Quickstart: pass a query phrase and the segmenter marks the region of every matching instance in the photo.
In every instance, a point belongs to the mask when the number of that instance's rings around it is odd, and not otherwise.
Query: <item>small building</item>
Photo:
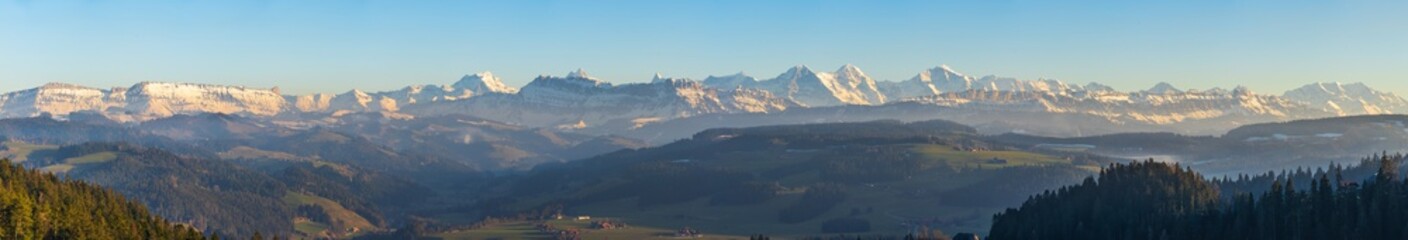
[[[585,216],[585,215],[583,216],[578,216],[577,215],[576,220],[580,221],[591,220],[591,217],[589,216]]]

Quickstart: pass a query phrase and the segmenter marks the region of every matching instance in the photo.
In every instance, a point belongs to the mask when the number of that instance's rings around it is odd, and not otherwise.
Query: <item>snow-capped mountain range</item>
[[[1330,115],[1322,109],[1276,96],[1256,94],[1242,87],[1230,91],[1219,89],[1203,91],[1180,91],[1167,84],[1161,84],[1148,90],[1136,92],[1090,91],[1063,92],[1045,91],[997,91],[975,90],[945,93],[913,99],[918,102],[970,110],[1065,113],[1075,113],[1099,116],[1117,122],[1135,122],[1155,124],[1169,124],[1197,120],[1231,117],[1253,117],[1279,119],[1292,119],[1304,117],[1326,117]]]
[[[69,84],[55,83],[46,84],[37,88],[18,91],[0,95],[0,117],[7,118],[39,116],[45,114],[62,117],[74,112],[95,112],[119,121],[139,121],[167,117],[178,114],[211,113],[239,114],[257,116],[271,116],[287,110],[288,103],[277,89],[258,89],[242,87],[181,83],[142,82],[127,88],[100,89]]]
[[[1145,91],[1122,92],[1098,83],[1079,85],[1052,79],[1023,80],[993,76],[973,77],[943,66],[921,71],[910,79],[899,81],[876,81],[854,65],[845,65],[833,72],[815,71],[805,66],[793,67],[771,79],[761,80],[741,73],[727,76],[709,76],[701,81],[657,75],[648,82],[617,85],[591,76],[580,69],[561,76],[540,76],[521,88],[511,88],[489,72],[466,75],[450,85],[414,85],[393,91],[373,92],[354,90],[339,94],[284,95],[277,89],[185,83],[142,82],[132,86],[104,89],[57,83],[0,95],[0,119],[49,115],[61,119],[74,112],[91,112],[122,122],[138,122],[183,114],[220,113],[280,119],[284,122],[317,122],[348,113],[380,112],[387,116],[413,117],[461,114],[529,126],[568,129],[592,128],[633,129],[663,121],[717,114],[785,114],[793,109],[845,106],[853,107],[920,104],[963,110],[968,114],[999,112],[1082,114],[1106,119],[1114,123],[1171,124],[1189,121],[1216,120],[1243,123],[1364,114],[1408,113],[1408,101],[1394,94],[1375,90],[1363,84],[1315,83],[1278,95],[1257,94],[1245,88],[1197,90],[1184,90],[1162,82]]]
[[[1402,113],[1408,113],[1408,101],[1394,94],[1375,90],[1362,83],[1343,84],[1339,83],[1316,83],[1285,92],[1282,96],[1288,99],[1301,102],[1320,107],[1339,115],[1383,114]]]
[[[657,76],[652,82],[615,85],[590,76],[585,71],[577,70],[564,77],[540,76],[515,93],[487,95],[459,101],[451,101],[419,105],[406,109],[405,113],[420,116],[466,113],[493,120],[536,126],[546,126],[570,129],[609,124],[637,126],[653,122],[713,113],[766,113],[783,111],[798,104],[776,97],[767,91],[744,88],[711,88],[698,81]]]
[[[977,78],[954,71],[947,64],[921,72],[909,80],[897,82],[882,82],[882,89],[893,99],[905,99],[932,96],[943,93],[973,91],[1001,91],[1024,92],[1047,92],[1062,93],[1085,90],[1081,87],[1067,84],[1058,80],[1042,79],[1027,81],[1018,80],[1013,78],[1005,78],[994,76],[988,76]],[[1114,90],[1107,87],[1098,90]]]

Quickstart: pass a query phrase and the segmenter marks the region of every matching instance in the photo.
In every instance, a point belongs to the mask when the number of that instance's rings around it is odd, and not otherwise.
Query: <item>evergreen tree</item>
[[[1188,170],[1172,170],[1178,166],[1160,163],[1144,162],[1112,166],[1102,171],[1098,179],[1034,196],[1017,209],[1010,209],[995,216],[990,239],[1336,239],[1408,239],[1408,183],[1398,178],[1404,156],[1383,154],[1368,158],[1353,171],[1367,173],[1361,182],[1331,181],[1331,173],[1336,180],[1344,179],[1349,170],[1333,164],[1326,170],[1297,170],[1252,177],[1239,176],[1235,179],[1206,180]],[[1218,200],[1219,191],[1214,184],[1236,188],[1246,187],[1255,182],[1267,183],[1266,191],[1244,192]]]
[[[0,159],[0,239],[206,239],[201,233],[184,225],[172,224],[148,212],[144,206],[126,199],[113,191],[83,182],[67,179],[62,179],[51,174],[30,170],[11,164],[8,159]]]

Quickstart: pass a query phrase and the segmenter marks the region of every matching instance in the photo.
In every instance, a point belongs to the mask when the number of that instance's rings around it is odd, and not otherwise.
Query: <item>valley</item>
[[[1408,117],[1408,43],[1408,1],[919,1],[749,0],[343,1],[0,1],[0,240],[622,240],[787,240],[1349,240],[1408,239]]]
[[[708,129],[676,142],[649,147],[626,140],[605,140],[628,145],[595,145],[603,154],[578,160],[561,159],[514,167],[494,161],[523,161],[479,154],[475,143],[449,141],[458,135],[522,149],[535,149],[534,154],[596,155],[560,147],[599,141],[576,133],[524,128],[464,116],[370,122],[379,115],[358,115],[340,127],[329,129],[285,128],[256,118],[211,114],[151,120],[140,125],[96,124],[40,118],[0,120],[0,136],[7,136],[0,153],[27,167],[94,182],[136,196],[159,214],[228,235],[260,233],[307,237],[372,238],[410,234],[458,239],[486,237],[541,238],[540,224],[549,223],[590,236],[626,238],[668,236],[685,227],[719,238],[750,236],[799,237],[849,233],[897,236],[930,230],[983,233],[991,226],[991,215],[1019,204],[1028,196],[1070,184],[1099,173],[1102,167],[1160,156],[1214,176],[1232,175],[1300,164],[1311,167],[1332,163],[1351,164],[1365,152],[1386,151],[1408,136],[1398,124],[1408,117],[1390,115],[1337,118],[1254,125],[1234,129],[1221,136],[1191,136],[1167,133],[1135,133],[1073,138],[1059,138],[1014,134],[989,135],[963,124],[939,120],[904,122],[894,120]],[[596,229],[586,221],[566,221],[580,215],[630,225],[628,229]],[[251,204],[265,210],[240,213],[212,212],[198,209],[226,209]],[[238,219],[264,219],[260,225],[242,225]],[[154,198],[146,192],[171,192],[180,194]]]

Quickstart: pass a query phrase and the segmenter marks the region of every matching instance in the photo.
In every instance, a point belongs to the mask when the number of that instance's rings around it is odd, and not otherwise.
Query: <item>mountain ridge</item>
[[[924,70],[905,81],[876,81],[855,65],[846,64],[832,72],[817,71],[799,64],[773,78],[762,80],[741,73],[695,80],[683,78],[667,78],[658,73],[649,82],[616,84],[590,76],[583,68],[560,77],[540,76],[520,88],[509,87],[491,72],[467,74],[449,85],[416,84],[392,91],[370,92],[355,89],[339,94],[284,95],[277,89],[188,83],[141,82],[130,87],[98,88],[51,82],[35,88],[0,94],[0,119],[46,115],[64,119],[73,113],[94,113],[119,122],[139,122],[179,115],[210,113],[231,114],[276,119],[283,123],[306,126],[326,125],[336,116],[361,112],[395,113],[407,118],[463,114],[526,126],[568,129],[601,128],[608,132],[629,130],[666,121],[715,114],[782,114],[799,109],[844,106],[892,107],[898,104],[917,103],[971,110],[1016,111],[1051,114],[1074,113],[1097,115],[1117,124],[1132,123],[1165,125],[1195,120],[1227,121],[1229,125],[1347,115],[1408,113],[1408,101],[1392,93],[1375,90],[1363,84],[1315,83],[1278,95],[1258,94],[1240,86],[1230,91],[1220,88],[1202,90],[1180,89],[1163,82],[1145,90],[1123,92],[1099,83],[1071,84],[1055,79],[1024,80],[994,76],[973,77],[944,65]],[[990,117],[988,121],[1005,121]]]

